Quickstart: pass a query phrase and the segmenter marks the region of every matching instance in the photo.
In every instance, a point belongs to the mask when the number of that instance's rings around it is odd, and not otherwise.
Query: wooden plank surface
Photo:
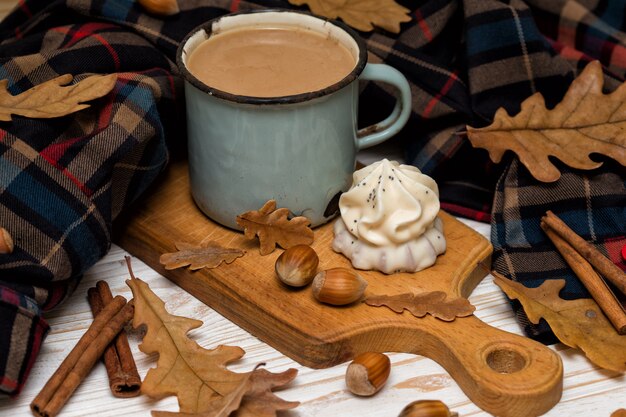
[[[348,392],[343,381],[346,365],[339,365],[326,369],[316,370],[300,365],[231,322],[136,258],[132,260],[136,274],[149,283],[173,313],[203,320],[205,325],[190,334],[198,343],[208,348],[223,344],[239,345],[247,351],[245,358],[229,367],[234,371],[247,372],[260,362],[265,362],[269,370],[279,372],[295,366],[300,372],[293,384],[279,393],[284,399],[302,401],[301,407],[283,416],[356,416],[395,417],[407,403],[421,399],[441,399],[462,416],[486,417],[490,415],[472,403],[442,367],[433,361],[418,355],[402,353],[390,353],[392,371],[386,387],[375,396],[367,399],[355,397]],[[0,397],[0,416],[22,417],[31,415],[28,405],[89,325],[92,319],[86,297],[87,289],[101,279],[107,280],[115,293],[130,298],[132,294],[124,282],[127,272],[123,259],[128,253],[114,244],[108,255],[87,272],[74,293],[62,306],[45,315],[52,328],[32,369],[30,378],[22,394],[16,398]],[[564,388],[561,401],[545,415],[551,417],[607,417],[617,408],[626,408],[626,378],[621,374],[598,369],[576,350],[558,344],[549,348],[558,353],[564,364]],[[174,396],[155,402],[144,396],[128,399],[113,398],[110,393],[104,368],[99,363],[72,397],[60,416],[114,416],[149,417],[151,409],[178,411]],[[503,330],[517,334],[523,334],[503,294],[488,275],[476,288],[469,299],[477,308],[475,315],[484,322]],[[137,348],[141,335],[133,331],[130,336],[132,349],[142,378],[154,366],[156,358],[144,355]],[[490,233],[489,225],[467,220],[461,220],[488,238]],[[0,17],[13,8],[16,0],[0,0]]]

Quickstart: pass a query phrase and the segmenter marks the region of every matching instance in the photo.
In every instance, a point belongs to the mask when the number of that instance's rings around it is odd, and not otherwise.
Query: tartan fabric
[[[5,359],[0,362],[0,389],[4,392],[12,393],[18,391],[23,382],[23,375],[27,374],[39,351],[42,342],[49,329],[48,325],[41,316],[40,308],[34,300],[9,288],[0,286],[0,342],[0,357]]]
[[[626,272],[626,264],[620,253],[626,242],[626,169],[611,161],[607,161],[608,168],[579,173],[560,164],[562,176],[557,182],[548,184],[538,183],[518,161],[514,160],[507,169],[497,185],[492,226],[491,239],[494,246],[493,267],[502,274],[529,287],[537,287],[547,279],[566,279],[566,285],[559,295],[564,299],[591,298],[588,292],[559,254],[540,227],[540,218],[550,209],[584,239],[593,243],[596,248]],[[558,341],[546,323],[542,321],[537,325],[530,323],[519,302],[513,300],[512,304],[519,322],[528,336],[545,343],[554,343]]]
[[[14,394],[21,389],[48,328],[41,314],[59,304],[75,287],[83,272],[104,255],[110,246],[112,220],[146,188],[164,167],[168,159],[166,140],[180,141],[182,120],[176,98],[182,92],[173,62],[143,36],[104,19],[93,19],[88,15],[120,16],[124,9],[131,10],[132,2],[59,2],[34,1],[22,3],[0,26],[0,78],[9,79],[9,92],[15,94],[64,73],[75,74],[78,81],[92,73],[118,73],[115,88],[109,95],[92,103],[90,108],[68,117],[46,120],[31,120],[19,117],[0,126],[0,223],[13,237],[15,249],[11,255],[0,255],[0,287],[2,315],[0,319],[0,390]]]
[[[82,273],[105,254],[110,245],[111,225],[119,213],[137,199],[167,163],[169,150],[185,142],[181,82],[173,62],[179,41],[195,26],[224,13],[259,7],[293,7],[285,0],[180,0],[181,14],[164,19],[148,14],[133,0],[24,0],[0,25],[0,78],[9,79],[9,90],[13,95],[58,75],[71,72],[78,80],[92,73],[116,73],[120,76],[113,92],[75,115],[49,120],[30,120],[15,116],[13,122],[0,124],[0,223],[15,238],[16,250],[12,255],[0,255],[0,391],[15,394],[21,389],[48,327],[40,313],[58,305],[76,285]],[[542,268],[537,260],[555,255],[532,230],[538,214],[545,206],[567,215],[563,204],[571,201],[581,206],[570,213],[594,226],[589,237],[614,258],[623,239],[624,193],[616,178],[624,178],[623,168],[610,164],[588,175],[590,185],[602,185],[601,178],[612,178],[612,188],[579,188],[581,173],[571,172],[558,184],[573,194],[535,194],[523,191],[541,189],[512,158],[497,166],[489,162],[486,151],[473,149],[461,133],[467,124],[481,126],[489,123],[497,106],[515,112],[524,98],[540,90],[550,106],[558,102],[576,73],[591,59],[600,59],[607,71],[607,89],[613,88],[625,77],[624,10],[620,1],[423,0],[399,2],[411,9],[411,19],[397,36],[380,31],[364,35],[373,62],[385,62],[401,70],[411,82],[413,115],[395,140],[405,147],[407,160],[438,180],[443,207],[453,213],[493,223],[495,249],[494,267],[514,279],[541,279],[543,271],[563,271],[551,257]],[[388,86],[370,83],[363,90],[359,124],[364,125],[383,119],[393,108],[393,95]],[[589,211],[601,203],[616,210]],[[620,223],[622,228],[607,230],[609,222]],[[583,293],[568,281],[573,295]],[[506,227],[512,219],[519,227]],[[508,210],[515,203],[521,210]]]
[[[626,74],[626,13],[623,1],[601,0],[510,1],[488,0],[433,0],[421,3],[412,13],[413,20],[396,39],[377,32],[367,37],[368,47],[386,62],[402,70],[411,82],[413,91],[413,115],[406,128],[398,136],[407,150],[407,160],[435,178],[439,185],[443,209],[458,215],[492,223],[493,268],[504,275],[534,288],[546,279],[565,278],[567,284],[561,295],[566,299],[589,297],[588,293],[564,262],[538,226],[540,218],[549,209],[563,216],[573,228],[624,269],[624,264],[619,252],[626,242],[626,210],[625,169],[609,160],[602,168],[589,172],[572,171],[563,166],[564,176],[556,184],[540,184],[510,155],[499,166],[489,162],[485,151],[473,149],[460,132],[467,124],[478,127],[491,123],[495,111],[502,106],[511,114],[518,112],[522,101],[536,92],[542,92],[549,109],[560,101],[572,80],[592,60],[599,59],[605,70],[605,90],[612,91],[623,81]],[[529,322],[518,302],[511,303],[527,335],[547,344],[557,341],[545,322],[535,326]],[[379,86],[370,86],[386,93],[387,112],[392,102],[390,92]]]
[[[396,39],[377,32],[368,36],[368,47],[386,62],[400,69],[411,81],[413,92],[413,114],[407,126],[395,139],[402,142],[406,150],[406,160],[437,180],[440,187],[442,207],[452,213],[482,221],[490,221],[495,186],[507,164],[493,165],[484,150],[473,149],[462,133],[467,124],[477,127],[489,124],[497,108],[504,107],[512,114],[518,111],[520,103],[535,92],[542,92],[550,108],[559,102],[571,82],[589,60],[600,59],[606,69],[606,88],[614,89],[625,76],[624,32],[609,28],[604,19],[610,19],[613,24],[623,18],[623,6],[621,1],[560,1],[433,0],[421,3],[412,13],[414,19]],[[393,102],[389,91],[383,101],[387,112]],[[600,33],[605,35],[607,45],[598,49]],[[385,87],[371,86],[379,93]]]
[[[476,16],[465,16],[468,21],[481,21],[480,25],[467,31],[476,31],[476,45],[470,45],[473,36],[468,36],[470,74],[480,87],[472,93],[473,99],[484,105],[484,114],[492,114],[504,95],[515,98],[515,102],[503,105],[512,114],[518,110],[520,100],[539,90],[544,95],[548,107],[552,107],[560,100],[572,77],[578,74],[590,60],[599,59],[605,67],[605,90],[612,91],[623,81],[626,65],[626,25],[623,5],[612,1],[542,2],[536,0],[524,4],[511,1],[508,18],[505,12],[482,11]],[[511,158],[497,184],[492,209],[492,229],[491,240],[494,246],[493,268],[504,275],[529,287],[536,287],[547,279],[566,279],[566,286],[560,295],[565,299],[591,297],[539,227],[541,217],[548,210],[555,212],[582,237],[591,242],[621,268],[626,270],[626,266],[618,251],[626,244],[626,169],[607,158],[597,157],[606,162],[604,166],[592,171],[577,171],[558,164],[563,174],[560,180],[551,184],[542,184],[533,179],[516,158]],[[529,337],[548,344],[558,341],[544,320],[536,325],[529,322],[519,302],[515,301],[512,305],[520,323]],[[496,54],[493,50],[506,44],[509,54]]]

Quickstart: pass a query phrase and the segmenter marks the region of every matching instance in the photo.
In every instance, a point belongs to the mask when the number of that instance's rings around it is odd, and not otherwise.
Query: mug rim
[[[367,50],[364,40],[351,28],[342,22],[336,20],[324,18],[305,11],[275,8],[267,8],[229,13],[212,19],[197,26],[188,33],[181,42],[176,53],[176,64],[184,79],[195,87],[203,92],[221,99],[237,103],[264,105],[262,104],[291,104],[304,102],[328,95],[340,90],[357,79],[363,70],[367,62]],[[211,35],[213,25],[221,19],[243,15],[255,14],[257,13],[288,13],[304,15],[329,23],[343,30],[356,42],[359,52],[356,64],[349,74],[337,82],[319,90],[291,95],[272,97],[261,97],[240,95],[227,92],[210,86],[201,81],[188,70],[182,59],[185,46],[190,38],[202,30],[207,34],[207,39]]]

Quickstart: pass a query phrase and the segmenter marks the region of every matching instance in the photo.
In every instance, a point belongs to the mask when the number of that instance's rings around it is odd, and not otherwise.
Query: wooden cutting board
[[[186,160],[172,163],[161,180],[143,200],[131,208],[132,214],[118,224],[117,241],[119,245],[235,323],[299,363],[314,368],[326,368],[349,360],[357,354],[367,351],[416,353],[433,359],[446,369],[472,401],[485,410],[499,416],[526,417],[544,413],[560,400],[562,388],[562,365],[559,356],[545,346],[526,338],[491,327],[473,316],[446,322],[431,317],[417,318],[407,312],[397,314],[384,307],[372,307],[359,303],[345,307],[334,307],[318,303],[312,296],[310,288],[291,290],[280,284],[274,273],[274,263],[282,250],[260,257],[257,240],[249,241],[240,233],[217,225],[204,216],[195,205],[190,194]],[[386,275],[370,271],[360,272],[369,284],[366,294],[392,294],[441,290],[454,297],[467,297],[486,274],[477,264],[489,260],[493,248],[486,239],[448,214],[441,212],[448,248],[434,266],[418,273]],[[180,241],[198,244],[204,240],[215,240],[226,246],[242,248],[248,253],[229,265],[192,272],[187,269],[165,270],[158,260],[162,253],[175,251],[174,243]],[[320,270],[332,267],[351,267],[349,260],[331,250],[333,234],[331,223],[315,229],[314,247],[320,258]]]

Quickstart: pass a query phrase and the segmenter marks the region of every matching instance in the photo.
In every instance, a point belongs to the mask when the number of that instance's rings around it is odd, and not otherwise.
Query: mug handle
[[[395,68],[385,64],[372,64],[368,63],[362,72],[360,79],[376,81],[381,81],[392,85],[397,89],[396,102],[395,106],[391,114],[385,119],[377,124],[366,127],[357,131],[357,146],[358,150],[364,149],[378,144],[390,138],[401,130],[408,120],[411,110],[411,92],[409,83],[403,74]]]

